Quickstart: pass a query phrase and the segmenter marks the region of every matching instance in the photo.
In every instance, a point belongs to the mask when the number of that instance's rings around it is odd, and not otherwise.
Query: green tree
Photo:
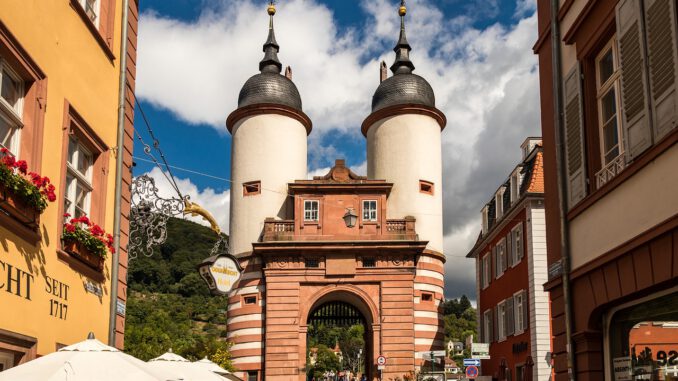
[[[329,371],[337,372],[341,369],[341,364],[339,360],[335,354],[325,345],[321,344],[317,348],[316,362],[315,363],[312,371],[313,375],[316,379],[320,379],[325,373]]]
[[[184,220],[172,218],[167,222],[168,237],[166,242],[158,248],[151,257],[142,256],[130,261],[126,327],[125,351],[130,354],[143,360],[154,358],[166,352],[171,348],[174,352],[190,360],[197,360],[208,357],[224,368],[231,368],[229,348],[231,344],[225,340],[227,298],[212,296],[195,268],[207,256],[218,238],[209,228]]]
[[[359,372],[365,346],[364,333],[364,325],[353,325],[343,330],[339,343],[343,358],[343,362],[346,368],[350,370],[355,374]]]

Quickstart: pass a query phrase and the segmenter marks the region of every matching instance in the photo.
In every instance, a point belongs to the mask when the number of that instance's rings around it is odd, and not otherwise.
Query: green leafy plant
[[[54,202],[56,199],[55,188],[48,178],[33,172],[27,172],[27,163],[23,160],[17,160],[5,147],[0,150],[0,184],[18,198],[41,213],[45,210],[49,202]]]
[[[83,216],[78,218],[73,218],[65,224],[62,236],[62,240],[67,241],[72,241],[80,243],[93,254],[105,259],[107,251],[114,253],[113,240],[112,235],[106,234],[101,227],[91,222],[88,217]],[[70,214],[65,214],[64,217],[69,218]]]

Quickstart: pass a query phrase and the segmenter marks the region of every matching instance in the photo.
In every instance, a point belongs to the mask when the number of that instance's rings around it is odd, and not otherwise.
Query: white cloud
[[[182,194],[190,196],[190,201],[198,204],[211,213],[223,231],[228,233],[229,223],[230,189],[220,193],[210,188],[206,188],[200,191],[196,185],[192,183],[190,179],[186,179],[176,178],[177,185]],[[174,198],[178,197],[175,191],[167,179],[159,168],[156,167],[146,174],[154,179],[158,191],[158,195],[164,198]],[[209,223],[201,217],[194,217],[188,216],[185,218],[209,227]]]
[[[539,102],[537,60],[530,50],[537,37],[535,0],[516,0],[516,25],[492,25],[482,30],[472,27],[472,14],[446,19],[434,0],[411,0],[407,18],[408,38],[414,49],[411,55],[417,73],[429,81],[435,92],[437,105],[447,116],[448,124],[443,134],[445,225],[445,251],[450,257],[447,267],[447,295],[453,297],[473,289],[472,261],[460,258],[473,244],[479,230],[479,210],[520,158],[519,145],[526,136],[539,134]],[[338,29],[331,12],[323,5],[313,0],[290,0],[280,4],[275,20],[276,38],[281,47],[280,60],[294,69],[294,80],[300,90],[305,112],[313,119],[314,129],[309,139],[310,176],[327,173],[326,162],[351,151],[337,144],[322,146],[323,136],[338,132],[360,136],[360,123],[369,115],[372,95],[378,84],[379,62],[384,59],[390,66],[399,24],[392,0],[362,0],[361,5],[368,17],[357,29]],[[256,74],[267,32],[267,16],[260,3],[252,0],[222,0],[191,22],[172,20],[150,12],[142,14],[140,24],[137,93],[143,99],[168,110],[192,124],[207,124],[224,132],[226,116],[236,108],[239,89],[251,75]],[[355,171],[365,174],[364,168]]]

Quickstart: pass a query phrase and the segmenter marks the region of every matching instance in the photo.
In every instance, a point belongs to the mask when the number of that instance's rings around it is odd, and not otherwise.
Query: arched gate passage
[[[360,358],[360,373],[364,373],[369,381],[373,379],[373,362],[375,342],[374,341],[373,316],[370,303],[363,300],[364,296],[342,290],[328,293],[318,298],[307,311],[306,320],[307,333],[306,342],[306,348],[310,349],[310,338],[317,332],[319,327],[330,328],[348,328],[357,325],[364,327],[363,336],[364,344]],[[305,364],[305,368],[308,372],[311,368],[311,364]],[[347,353],[347,355],[357,355],[354,353]]]

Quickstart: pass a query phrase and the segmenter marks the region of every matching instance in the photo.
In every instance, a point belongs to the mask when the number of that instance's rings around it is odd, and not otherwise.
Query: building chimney
[[[285,70],[285,77],[289,79],[290,80],[292,80],[292,70],[290,66],[287,66]]]
[[[387,65],[385,61],[382,61],[380,65],[380,82],[382,82],[388,78]]]

